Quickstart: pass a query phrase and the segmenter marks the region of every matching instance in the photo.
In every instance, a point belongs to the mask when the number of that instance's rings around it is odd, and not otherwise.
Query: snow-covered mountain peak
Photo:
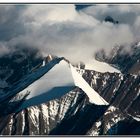
[[[109,72],[100,72],[96,70],[85,69],[84,65],[80,62],[78,65],[74,65],[64,58],[53,57],[53,59],[48,61],[43,67],[42,64],[42,59],[37,65],[33,66],[33,70],[27,74],[24,74],[22,78],[17,82],[13,84],[11,89],[8,84],[8,88],[0,98],[1,120],[1,135],[63,135],[67,134],[74,135],[81,134],[87,135],[122,134],[134,134],[135,131],[139,135],[139,120],[140,116],[139,107],[139,82],[140,80],[139,75],[119,73],[114,70],[106,65],[102,65],[105,71],[111,71]],[[93,69],[95,69],[95,63],[91,62]],[[108,104],[107,102],[111,103],[107,106],[103,106]],[[134,131],[128,131],[127,128]],[[16,108],[20,106],[19,110]],[[106,64],[110,64],[108,61]]]
[[[17,92],[18,95],[29,94],[19,110],[26,108],[30,106],[36,105],[47,102],[51,100],[58,99],[69,92],[77,87],[79,88],[86,93],[89,98],[90,102],[95,104],[98,105],[108,105],[108,103],[93,89],[89,86],[89,85],[83,78],[69,62],[64,58],[55,58],[54,60],[47,65],[37,71],[37,73],[41,73],[40,74],[43,72],[42,76],[37,79],[30,84],[30,82],[27,87],[22,90],[18,93]],[[50,70],[45,73],[44,72],[44,68],[48,69],[48,66],[52,64],[50,63],[54,63],[54,61],[58,61]],[[28,76],[32,79],[33,78],[32,75]]]

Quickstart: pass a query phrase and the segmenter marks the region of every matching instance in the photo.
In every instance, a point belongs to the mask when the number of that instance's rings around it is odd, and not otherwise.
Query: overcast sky
[[[108,51],[113,47],[117,45],[124,45],[127,47],[131,43],[140,40],[140,5],[114,5],[110,6],[101,4],[102,5],[96,5],[85,7],[81,9],[76,10],[75,5],[71,4],[63,5],[60,4],[56,5],[51,5],[45,4],[47,5],[0,5],[0,56],[4,55],[15,50],[15,46],[20,48],[26,46],[26,47],[37,48],[41,51],[44,56],[48,54],[53,54],[59,56],[63,56],[70,60],[74,62],[79,61],[83,61],[85,62],[93,57],[95,52],[103,48]],[[106,16],[110,16],[119,22],[119,24],[115,24],[107,22],[103,22]]]

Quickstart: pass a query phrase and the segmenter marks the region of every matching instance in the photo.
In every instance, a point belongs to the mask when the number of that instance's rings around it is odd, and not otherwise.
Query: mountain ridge
[[[39,70],[34,73],[36,74],[31,74],[24,79],[24,83],[23,84],[22,81],[19,83],[18,90],[14,90],[12,91],[15,92],[17,91],[17,97],[10,100],[10,102],[11,104],[18,101],[19,100],[22,100],[24,93],[26,97],[23,102],[23,104],[21,108],[23,109],[32,105],[34,105],[45,102],[51,100],[56,99],[54,98],[59,98],[64,94],[68,92],[77,86],[85,92],[91,101],[92,102],[95,104],[103,105],[107,105],[108,103],[98,95],[98,93],[91,88],[75,69],[73,66],[62,58],[57,58],[52,61],[50,61],[45,67],[44,65],[44,69],[40,68]],[[62,82],[60,79],[62,79],[63,75],[65,78]],[[28,79],[27,83],[26,81],[25,83],[25,79]],[[20,99],[20,94],[22,98]],[[34,76],[38,75],[37,76],[37,77]],[[29,80],[30,78],[31,80],[31,81]],[[49,83],[47,82],[48,80],[49,82]],[[21,86],[20,83],[22,83]],[[19,108],[18,112],[20,110]],[[9,95],[12,96],[14,95]]]
[[[18,112],[10,112],[11,109],[15,109],[23,103],[21,102],[14,105],[9,103],[9,99],[5,98],[5,102],[0,108],[1,112],[0,121],[0,134],[3,135],[86,135],[90,136],[103,135],[109,135],[128,134],[128,129],[121,131],[122,127],[126,128],[126,122],[129,122],[129,127],[133,128],[133,131],[129,134],[139,134],[139,127],[135,124],[139,124],[139,85],[140,79],[139,75],[106,72],[104,73],[97,72],[93,70],[80,69],[75,67],[75,70],[78,71],[88,84],[102,97],[110,104],[107,106],[98,106],[91,103],[85,93],[79,88],[75,88],[60,98],[52,100],[48,102],[33,106],[29,107]],[[24,96],[20,96],[22,97],[24,102]],[[8,108],[7,112],[4,110]],[[6,114],[2,114],[3,111]],[[36,69],[33,73],[37,71]]]

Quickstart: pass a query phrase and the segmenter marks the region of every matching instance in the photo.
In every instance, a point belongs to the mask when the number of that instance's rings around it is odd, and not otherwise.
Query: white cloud
[[[54,5],[56,4],[50,5],[49,4],[45,6],[43,5],[34,5],[28,6],[24,12],[22,13],[22,17],[20,18],[23,18],[27,23],[29,22],[38,23],[42,24],[48,22],[63,22],[69,20],[71,21],[72,20],[77,16],[77,12],[75,10],[75,6],[73,5],[66,5],[68,6],[62,5]]]
[[[115,6],[101,5],[88,7],[83,10],[79,11],[75,11],[75,6],[71,4],[67,5],[63,5],[59,4],[60,5],[33,5],[21,6],[15,7],[14,13],[20,9],[19,15],[10,21],[12,22],[19,21],[15,23],[17,24],[12,24],[11,29],[13,29],[13,25],[17,25],[14,31],[14,36],[10,37],[10,38],[7,42],[8,46],[12,47],[15,46],[26,46],[38,48],[45,55],[49,54],[49,53],[60,56],[64,56],[72,61],[86,61],[92,57],[97,50],[103,48],[108,51],[116,44],[129,46],[127,45],[134,41],[139,34],[137,28],[139,25],[139,16],[140,10],[139,6],[127,5],[125,6],[121,5]],[[115,20],[119,20],[120,22],[119,24],[115,24],[103,22],[104,18],[108,15],[112,16]],[[6,13],[0,10],[5,16],[7,19]],[[12,11],[11,13],[8,15],[12,15]]]

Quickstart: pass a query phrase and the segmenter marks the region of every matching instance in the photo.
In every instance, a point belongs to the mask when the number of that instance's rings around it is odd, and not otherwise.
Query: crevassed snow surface
[[[93,59],[93,60],[88,62],[85,66],[85,70],[86,69],[92,70],[103,73],[108,72],[112,73],[116,72],[117,73],[121,73],[119,70],[104,62],[96,61],[98,60]]]
[[[87,95],[92,103],[99,105],[106,105],[108,104],[97,92],[92,89],[89,85],[76,70],[73,66],[64,60],[62,60],[57,64],[49,71],[40,78],[31,84],[23,90],[17,94],[24,94],[29,93],[29,94],[26,98],[20,109],[22,109],[26,108],[30,106],[37,105],[51,100],[59,98],[70,91],[74,89],[76,86],[82,89]]]

